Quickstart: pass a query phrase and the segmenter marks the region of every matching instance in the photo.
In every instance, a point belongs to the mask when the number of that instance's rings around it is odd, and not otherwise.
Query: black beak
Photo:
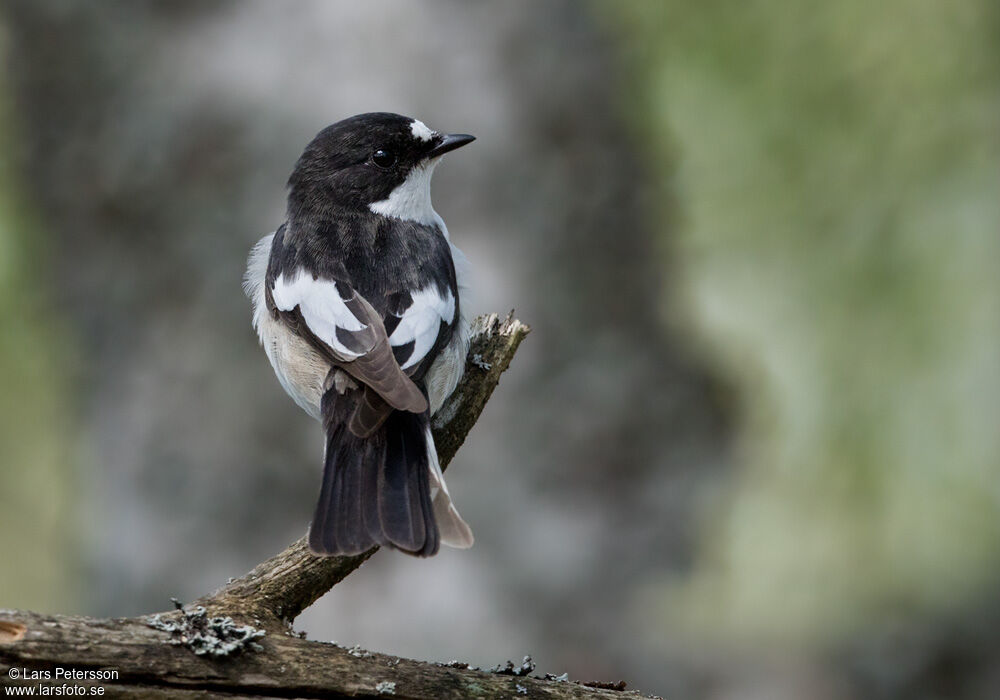
[[[431,158],[440,156],[446,153],[468,144],[475,140],[474,136],[466,134],[448,134],[438,137],[442,140],[428,153],[427,157]]]

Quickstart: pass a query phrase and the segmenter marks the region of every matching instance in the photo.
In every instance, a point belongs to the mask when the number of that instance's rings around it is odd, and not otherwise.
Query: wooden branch
[[[545,698],[556,700],[575,698],[622,699],[622,693],[586,687],[575,683],[497,674],[447,665],[420,662],[301,639],[287,634],[270,634],[258,640],[263,650],[220,658],[197,656],[182,646],[171,646],[165,633],[149,625],[147,619],[99,620],[83,617],[53,616],[24,612],[0,611],[0,618],[27,629],[22,641],[0,645],[0,685],[16,683],[8,678],[11,668],[18,668],[16,684],[39,686],[39,681],[27,677],[45,669],[53,676],[57,668],[65,672],[117,672],[117,678],[101,677],[72,684],[104,688],[105,697],[176,699],[224,697],[283,698],[416,698],[430,700],[456,700],[468,698]],[[59,685],[67,681],[53,678],[46,685]]]
[[[268,627],[275,619],[287,626],[307,607],[360,566],[377,551],[376,547],[360,555],[344,557],[318,557],[310,554],[305,536],[277,555],[255,567],[250,573],[231,582],[214,594],[196,601],[215,615],[239,614],[256,618]],[[471,346],[465,374],[458,387],[434,419],[433,433],[442,469],[446,468],[478,418],[498,383],[501,375],[508,367],[519,345],[530,329],[510,315],[502,320],[495,314],[477,318],[473,325]]]
[[[0,610],[0,684],[35,687],[72,686],[93,689],[105,697],[144,698],[276,697],[289,698],[386,697],[442,700],[474,697],[585,698],[621,698],[621,693],[559,680],[529,677],[532,666],[510,667],[498,673],[471,669],[463,664],[444,665],[420,662],[305,640],[290,632],[290,622],[303,610],[372,556],[377,548],[358,556],[323,558],[310,555],[304,537],[247,574],[183,609],[137,618],[103,619]],[[477,319],[466,374],[453,396],[434,420],[433,432],[442,467],[446,466],[463,442],[529,329],[509,315],[504,321],[493,315]]]

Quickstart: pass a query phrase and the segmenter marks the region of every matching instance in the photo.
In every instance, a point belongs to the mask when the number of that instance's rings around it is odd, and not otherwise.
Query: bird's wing
[[[456,297],[451,288],[440,289],[434,283],[420,290],[395,294],[389,299],[388,312],[385,318],[385,326],[389,336],[389,342],[402,369],[411,373],[415,372],[437,343],[440,336],[454,324],[456,316]]]
[[[456,296],[450,288],[440,289],[434,284],[416,291],[391,294],[386,300],[387,313],[384,318],[384,324],[394,356],[402,371],[418,380],[422,379],[429,363],[424,362],[436,347],[443,334],[454,327],[456,316]],[[350,423],[350,428],[353,433],[360,436],[370,435],[383,423],[392,409],[383,398],[368,389],[362,395]]]
[[[401,368],[394,355],[386,329],[378,312],[350,285],[343,281],[315,276],[303,267],[290,274],[280,273],[267,288],[268,302],[289,327],[335,364],[371,389],[393,408],[419,413],[427,409],[427,400],[423,393]]]

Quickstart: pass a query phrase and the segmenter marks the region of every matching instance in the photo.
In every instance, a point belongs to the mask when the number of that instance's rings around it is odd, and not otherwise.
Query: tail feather
[[[320,494],[315,511],[309,539],[310,548],[315,552],[324,553],[358,554],[365,551],[374,545],[375,541],[365,528],[353,526],[361,519],[362,500],[358,497],[366,466],[363,453],[356,450],[344,440],[346,429],[343,425],[337,425],[328,435],[326,448],[324,473]]]
[[[429,423],[425,427],[425,441],[430,462],[429,476],[430,480],[430,487],[429,494],[431,498],[434,517],[437,524],[441,542],[455,548],[464,549],[470,548],[474,542],[474,537],[471,529],[458,512],[451,500],[438,459]]]
[[[379,439],[372,445],[369,462],[362,462],[364,466],[359,499],[362,505],[362,512],[363,528],[373,543],[381,543],[384,539],[378,511],[378,482],[380,469],[385,460],[385,453],[386,445],[384,439]]]
[[[341,395],[332,390],[323,396],[322,409],[327,438],[322,485],[309,536],[309,547],[315,553],[325,555],[350,555],[362,553],[377,544],[394,547],[412,555],[426,557],[436,554],[442,542],[457,547],[472,546],[472,534],[453,506],[444,483],[430,431],[428,414],[393,411],[381,426],[366,437],[359,437],[349,427],[361,391]]]
[[[334,528],[327,523],[332,517],[334,510],[333,503],[335,470],[325,468],[319,496],[314,514],[313,522],[309,532],[309,547],[314,552],[338,551],[338,547],[333,537]],[[324,460],[327,465],[331,464],[331,449],[335,450],[338,442],[338,430],[328,434]]]
[[[422,466],[416,470],[419,476],[419,486],[420,506],[425,522],[426,535],[423,545],[419,551],[413,552],[418,556],[427,557],[435,555],[439,551],[440,541],[440,531],[434,515],[430,492],[429,477],[429,467]],[[417,450],[424,455],[424,464],[426,465],[429,459],[425,448],[422,452],[418,446]],[[420,436],[419,426],[416,432]],[[421,439],[418,444],[422,443]]]
[[[357,451],[348,452],[341,450],[339,454],[341,468],[335,469],[334,493],[338,495],[338,500],[334,502],[334,513],[327,517],[332,517],[335,524],[334,530],[337,546],[345,552],[358,553],[365,551],[373,546],[375,542],[364,526],[363,515],[363,504],[361,492],[365,466],[362,461],[362,454]]]
[[[423,549],[428,530],[436,529],[431,510],[424,512],[421,490],[425,490],[427,464],[425,450],[415,450],[412,432],[413,421],[406,413],[396,413],[387,420],[386,428],[387,438],[386,456],[378,483],[378,510],[383,532],[390,543],[400,549],[410,552],[417,552]]]

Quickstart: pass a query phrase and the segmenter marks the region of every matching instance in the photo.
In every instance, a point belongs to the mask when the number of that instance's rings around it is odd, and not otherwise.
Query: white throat
[[[440,159],[438,156],[416,167],[410,172],[405,181],[394,189],[387,198],[369,205],[370,210],[375,213],[394,218],[413,221],[426,225],[432,225],[440,220],[432,205],[430,191],[430,185],[433,171]]]

